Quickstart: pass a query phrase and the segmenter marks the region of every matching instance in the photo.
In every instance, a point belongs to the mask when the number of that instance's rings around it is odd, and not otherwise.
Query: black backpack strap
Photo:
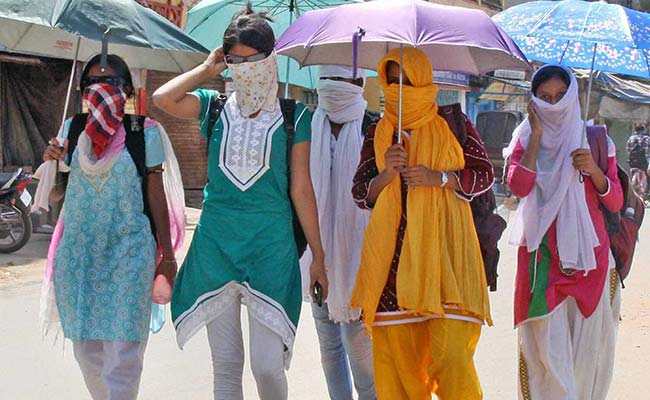
[[[209,146],[213,132],[214,127],[219,118],[222,111],[227,101],[227,96],[218,92],[216,95],[211,97],[208,107],[207,135],[207,143],[208,143],[206,152],[209,152]]]
[[[289,183],[288,187],[290,191],[291,173],[291,152],[295,136],[296,125],[302,115],[295,119],[296,101],[292,99],[279,99],[283,119],[283,123],[287,136],[287,178]],[[302,257],[307,247],[307,240],[292,203],[294,239],[298,253],[298,258]]]
[[[283,122],[285,130],[287,134],[288,139],[289,147],[293,144],[293,140],[295,135],[295,123],[294,118],[296,107],[296,101],[293,99],[285,99],[280,99],[280,105],[283,118]]]
[[[68,164],[70,164],[72,160],[72,156],[77,146],[80,135],[84,131],[88,115],[86,112],[82,114],[78,114],[73,117],[69,128],[67,137],[68,143]]]
[[[280,98],[280,105],[283,119],[283,123],[287,136],[287,167],[290,171],[290,163],[291,151],[295,136],[295,125],[294,118],[296,107],[296,101],[292,99],[286,99]],[[290,179],[290,172],[289,177]]]
[[[139,176],[142,178],[142,189],[144,212],[147,216],[149,220],[153,236],[157,239],[155,226],[148,199],[146,180],[147,173],[146,160],[146,148],[144,123],[146,118],[145,116],[127,114],[124,117],[123,123],[126,133],[125,142],[125,146],[134,163]]]
[[[146,156],[145,141],[144,126],[145,116],[133,115],[128,114],[124,116],[123,124],[126,131],[125,145],[136,167],[138,173],[143,179],[146,175]]]

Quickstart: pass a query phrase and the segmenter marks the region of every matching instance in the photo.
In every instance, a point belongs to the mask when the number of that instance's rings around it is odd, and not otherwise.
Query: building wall
[[[184,185],[188,198],[192,197],[192,192],[198,192],[199,196],[207,180],[207,165],[206,142],[200,134],[198,120],[183,120],[168,115],[154,105],[151,99],[153,92],[165,83],[174,78],[176,74],[153,71],[148,71],[146,82],[147,104],[146,114],[161,123],[167,131],[173,146],[179,163]],[[216,80],[201,86],[224,91],[224,80]]]

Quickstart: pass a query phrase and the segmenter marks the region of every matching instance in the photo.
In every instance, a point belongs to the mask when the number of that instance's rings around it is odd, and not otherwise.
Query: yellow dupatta
[[[407,227],[400,258],[397,277],[397,298],[399,307],[420,314],[446,314],[443,305],[490,322],[488,297],[481,253],[469,203],[458,198],[453,191],[436,187],[424,186],[409,190],[407,197]],[[438,115],[435,100],[438,89],[433,80],[431,65],[425,53],[413,48],[405,48],[404,53],[404,72],[413,86],[403,86],[403,127],[410,131],[410,139],[404,136],[404,143],[407,150],[409,166],[423,165],[435,171],[455,171],[465,168],[463,149],[444,119]],[[401,212],[401,193],[400,180],[398,176],[381,192],[376,202],[365,236],[360,266],[351,302],[353,306],[362,308],[366,327],[371,328],[382,291],[386,284],[394,253]],[[383,87],[386,100],[386,113],[376,127],[374,143],[377,167],[381,172],[385,167],[384,153],[392,144],[394,133],[397,127],[398,85],[387,83],[386,68],[389,61],[399,62],[399,48],[387,54],[378,66],[379,79]]]

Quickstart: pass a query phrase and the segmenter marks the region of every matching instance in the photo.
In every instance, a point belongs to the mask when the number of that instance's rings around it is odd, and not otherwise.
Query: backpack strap
[[[295,134],[295,127],[294,118],[296,107],[296,101],[292,99],[288,99],[280,98],[280,105],[283,119],[283,123],[287,136],[287,165],[288,171],[290,171],[291,157],[291,150],[293,145]],[[288,172],[288,176],[290,179],[290,172]]]
[[[142,178],[142,192],[144,209],[143,210],[149,220],[152,234],[157,239],[156,231],[152,213],[148,199],[148,194],[146,182],[147,171],[146,170],[146,147],[144,127],[146,116],[125,114],[123,123],[126,133],[125,142],[125,146],[134,163],[139,176]]]
[[[296,126],[299,121],[306,110],[306,107],[301,114],[295,119],[296,101],[292,99],[279,99],[283,119],[283,123],[287,136],[287,174],[288,188],[290,191],[291,173],[291,152],[294,142]],[[292,202],[292,221],[295,241],[298,254],[298,258],[302,257],[308,244],[303,230]],[[289,200],[291,197],[289,193]]]
[[[84,131],[88,115],[87,113],[81,113],[83,114],[78,114],[73,117],[69,128],[67,137],[68,143],[68,164],[70,164],[72,160],[72,156],[77,146],[80,135]]]
[[[208,143],[206,151],[209,153],[209,147],[214,127],[219,118],[222,111],[228,99],[226,95],[219,93],[216,95],[211,97],[208,107],[207,137],[207,143]]]
[[[293,140],[295,135],[295,125],[294,118],[296,107],[296,101],[293,99],[288,99],[280,98],[280,106],[283,118],[284,127],[288,137],[289,147],[293,144]]]
[[[123,124],[126,131],[125,145],[136,167],[136,169],[141,178],[146,177],[146,152],[145,145],[144,122],[146,118],[145,116],[133,115],[128,114],[124,116]]]
[[[608,169],[608,148],[607,129],[605,125],[600,125],[596,126],[587,126],[587,137],[593,159],[602,171],[606,174]]]

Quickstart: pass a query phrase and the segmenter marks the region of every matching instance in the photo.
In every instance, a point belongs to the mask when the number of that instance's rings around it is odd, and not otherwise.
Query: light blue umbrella
[[[221,46],[224,32],[234,14],[241,10],[247,4],[249,0],[204,0],[189,11],[185,30],[190,36],[209,49],[213,49]],[[332,7],[355,2],[359,0],[250,0],[255,11],[263,11],[268,10],[274,21],[271,25],[277,39],[291,23],[297,19],[305,11]],[[315,89],[317,82],[316,70],[312,68],[300,68],[297,62],[281,55],[278,62],[280,74],[280,82],[300,86],[311,89]],[[288,97],[288,85],[285,85],[285,97]]]
[[[565,0],[561,1],[534,1],[510,8],[494,16],[493,20],[499,24],[517,43],[520,48],[529,59],[547,63],[561,63],[565,66],[603,71],[650,78],[649,56],[650,42],[650,14],[632,10],[619,5],[602,2],[589,2],[577,0]]]
[[[568,67],[591,69],[587,95],[589,99],[594,71],[601,71],[650,78],[650,14],[636,11],[614,4],[603,2],[589,2],[578,0],[565,0],[561,1],[537,1],[521,4],[497,14],[493,18],[515,41],[526,56],[531,60],[547,63],[559,63]],[[588,101],[585,113],[585,120],[588,112]]]

